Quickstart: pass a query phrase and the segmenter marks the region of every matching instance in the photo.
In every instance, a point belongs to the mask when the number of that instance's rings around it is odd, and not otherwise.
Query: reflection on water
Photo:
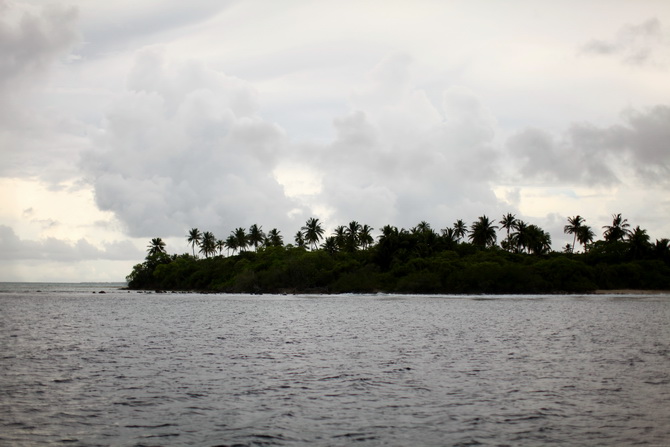
[[[413,296],[280,296],[136,294],[109,288],[105,295],[66,292],[0,293],[0,444],[68,443],[72,445],[365,445],[544,445],[548,444],[593,445],[667,444],[670,439],[670,296],[417,297]]]

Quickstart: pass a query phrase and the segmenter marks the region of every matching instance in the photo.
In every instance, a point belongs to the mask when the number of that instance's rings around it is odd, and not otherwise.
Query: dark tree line
[[[573,244],[567,244],[561,253],[552,251],[550,235],[536,225],[526,223],[508,212],[497,222],[483,215],[469,225],[461,220],[437,232],[425,220],[408,229],[387,225],[381,228],[376,242],[372,235],[373,227],[354,221],[336,228],[328,237],[319,218],[310,218],[294,237],[293,243],[286,244],[276,227],[266,233],[256,223],[247,229],[238,226],[225,240],[217,239],[210,231],[201,232],[196,228],[191,229],[186,238],[192,252],[181,255],[168,255],[161,237],[152,239],[144,262],[135,266],[127,279],[131,288],[246,292],[325,292],[482,293],[519,293],[586,292],[598,289],[627,288],[670,289],[670,248],[668,238],[651,242],[646,231],[638,226],[634,228],[619,214],[612,215],[612,224],[603,226],[603,239],[595,241],[595,233],[582,216],[569,217],[563,232],[573,236]],[[497,245],[498,229],[503,232],[505,238]],[[574,253],[577,242],[584,248],[582,253]]]

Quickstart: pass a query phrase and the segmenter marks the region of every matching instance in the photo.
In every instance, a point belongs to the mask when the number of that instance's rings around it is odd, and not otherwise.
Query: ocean
[[[437,296],[403,295],[249,295],[150,293],[122,290],[123,284],[96,283],[76,284],[0,283],[0,445],[47,445],[341,446],[590,445],[670,445],[670,294],[645,295]]]

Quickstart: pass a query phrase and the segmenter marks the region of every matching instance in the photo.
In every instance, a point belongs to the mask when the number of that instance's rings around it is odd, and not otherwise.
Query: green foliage
[[[547,291],[554,292],[570,291],[573,292],[587,292],[596,290],[598,287],[593,280],[593,275],[592,268],[582,262],[574,260],[562,256],[551,259],[540,261],[535,267],[540,276],[550,290]]]
[[[379,267],[373,264],[369,264],[351,271],[346,271],[340,274],[329,287],[329,292],[336,293],[372,293],[379,292],[383,290],[384,277],[381,273]]]
[[[324,232],[318,219],[311,218],[296,236],[297,246],[284,244],[276,228],[264,235],[260,227],[254,224],[248,233],[241,227],[232,232],[225,244],[232,256],[223,256],[220,246],[218,257],[213,248],[207,248],[207,239],[214,240],[212,233],[191,230],[188,238],[193,254],[197,244],[205,257],[200,259],[190,254],[168,256],[161,238],[152,239],[145,262],[134,266],[127,278],[130,289],[147,289],[211,291],[233,293],[377,293],[582,293],[600,289],[670,289],[670,249],[667,238],[652,244],[645,230],[639,228],[629,231],[626,220],[615,214],[613,225],[607,228],[609,240],[592,242],[591,237],[581,238],[581,230],[587,227],[579,216],[570,219],[565,231],[585,246],[585,253],[550,252],[548,234],[535,225],[525,223],[508,214],[500,221],[507,236],[502,248],[495,244],[494,222],[483,215],[472,226],[469,233],[463,220],[437,234],[425,220],[408,231],[387,225],[383,227],[377,243],[370,239],[370,227],[353,221],[346,227],[338,227],[319,249],[318,245]],[[253,252],[245,249],[250,245],[254,247]],[[472,243],[465,242],[466,233]]]

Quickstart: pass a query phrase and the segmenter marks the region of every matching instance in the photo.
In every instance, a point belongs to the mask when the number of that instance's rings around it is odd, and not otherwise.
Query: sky
[[[355,220],[378,229],[388,224],[408,229],[425,220],[437,231],[461,219],[470,223],[482,215],[498,220],[508,212],[549,232],[556,251],[573,240],[562,232],[569,216],[582,215],[599,236],[618,212],[632,225],[646,229],[652,240],[670,236],[670,3],[666,0],[567,0],[369,1],[155,0],[0,0],[0,281],[121,281],[144,258],[150,238],[162,237],[169,253],[191,252],[185,238],[192,227],[224,239],[237,227],[278,228],[288,244],[309,217],[319,217],[327,232]]]

